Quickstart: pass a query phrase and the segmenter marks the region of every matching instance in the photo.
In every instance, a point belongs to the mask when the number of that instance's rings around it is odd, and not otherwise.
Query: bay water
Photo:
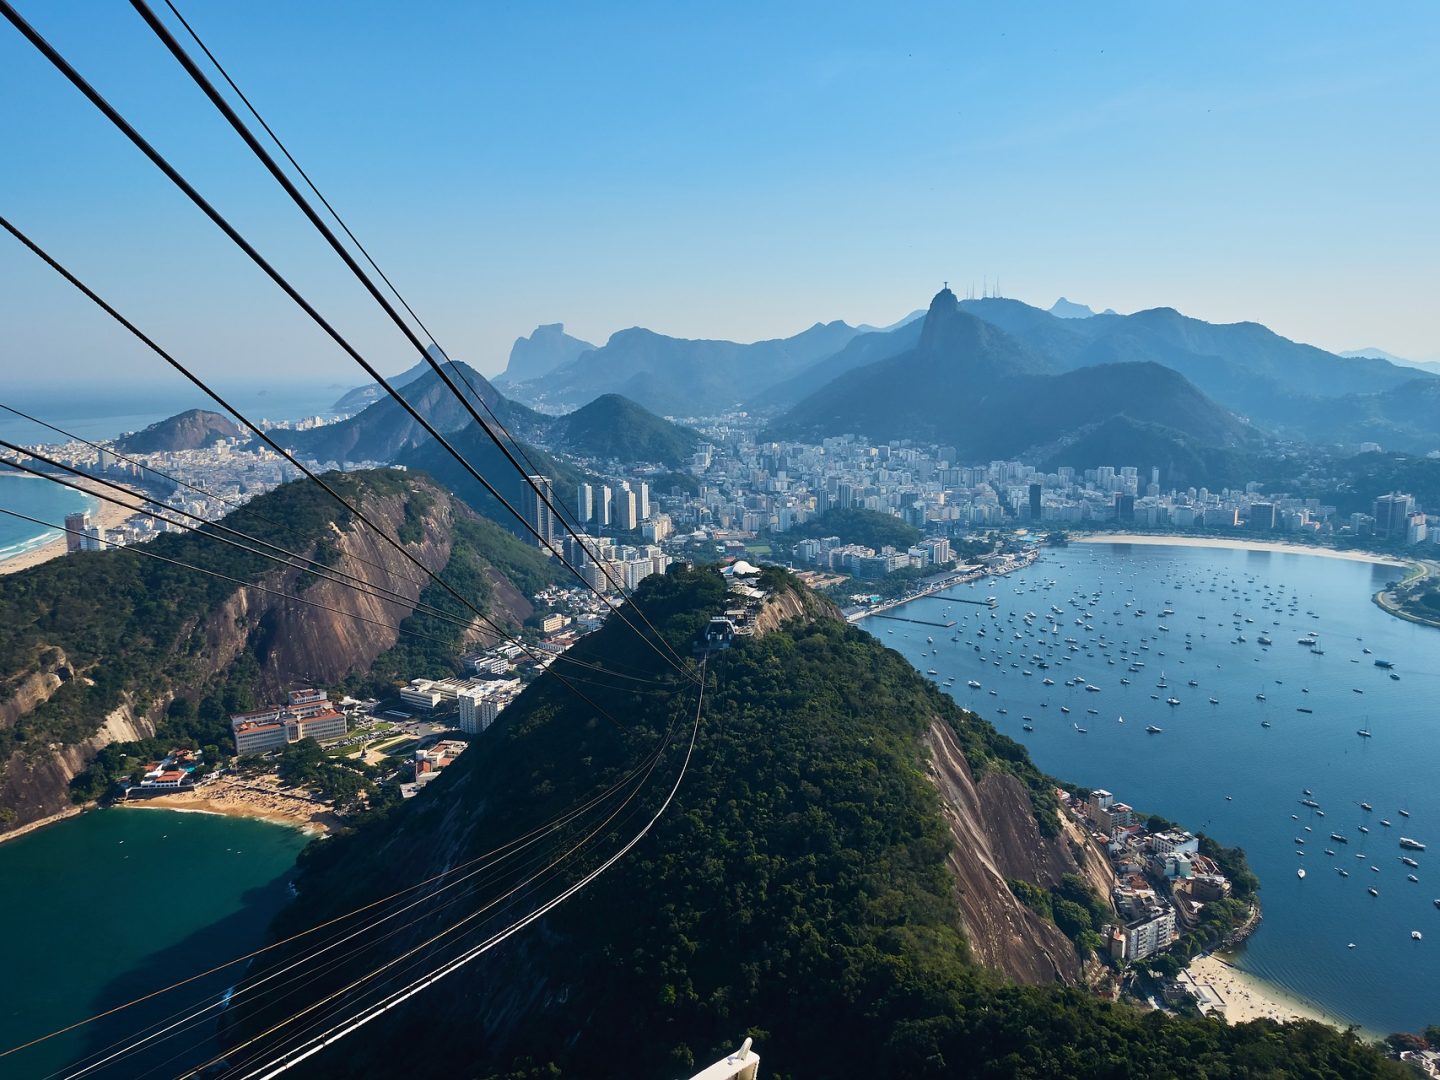
[[[263,944],[270,919],[288,899],[291,869],[307,838],[297,829],[244,819],[153,809],[120,808],[83,814],[0,844],[0,910],[6,922],[6,978],[0,981],[0,1050],[7,1050],[241,956]],[[42,1076],[76,1063],[178,1012],[215,1003],[242,977],[244,965],[234,965],[93,1023],[0,1060],[0,1076]],[[174,1056],[159,1073],[174,1076],[211,1053],[217,1008],[184,1035],[157,1045],[131,1072],[120,1062],[99,1075],[133,1075]]]
[[[953,629],[872,617],[861,625],[943,685],[955,699],[1027,746],[1039,768],[1070,782],[1111,791],[1121,801],[1244,849],[1262,884],[1263,923],[1235,958],[1238,966],[1371,1032],[1413,1030],[1440,1021],[1440,716],[1440,630],[1403,621],[1382,611],[1370,597],[1402,572],[1394,567],[1299,554],[1172,546],[1078,544],[1048,551],[1027,570],[910,602],[891,615],[956,624]],[[1400,848],[1401,834],[1428,844],[1427,853]],[[995,608],[968,603],[994,595]]]

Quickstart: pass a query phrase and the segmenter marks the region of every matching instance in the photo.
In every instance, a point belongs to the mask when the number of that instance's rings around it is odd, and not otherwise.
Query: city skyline
[[[347,7],[343,23],[325,10],[192,4],[181,8],[449,349],[489,375],[501,369],[512,340],[549,321],[595,343],[632,324],[679,336],[751,340],[793,334],[816,319],[887,324],[919,306],[946,277],[961,291],[998,278],[1005,293],[1046,308],[1061,294],[1100,310],[1170,306],[1213,322],[1258,320],[1287,336],[1337,351],[1376,346],[1415,360],[1440,355],[1440,326],[1426,301],[1437,223],[1426,184],[1440,153],[1421,131],[1437,53],[1429,8],[1382,24],[1360,12],[1214,7],[1197,16],[1125,5],[1100,14],[1050,7],[1017,26],[992,13],[924,7],[885,17],[858,7],[688,14],[682,22],[645,6],[618,12],[462,12],[424,5],[395,22],[381,4]],[[10,28],[0,38],[0,83],[15,102],[0,128],[28,165],[8,186],[6,213],[137,321],[213,375],[236,367],[278,378],[303,358],[318,379],[365,380]],[[77,3],[21,11],[387,371],[407,368],[414,356],[375,312],[141,23],[128,9]],[[14,310],[12,346],[44,378],[154,369],[149,360],[13,242],[5,243],[0,268]]]

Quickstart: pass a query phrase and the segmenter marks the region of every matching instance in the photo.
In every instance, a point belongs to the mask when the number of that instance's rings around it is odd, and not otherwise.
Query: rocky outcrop
[[[237,587],[222,603],[190,623],[177,638],[174,651],[189,650],[184,679],[157,695],[138,701],[127,691],[122,705],[103,718],[89,737],[76,742],[25,745],[0,764],[0,835],[60,812],[69,805],[69,784],[105,745],[152,737],[174,695],[198,697],[213,680],[248,651],[260,664],[254,691],[259,700],[274,699],[298,684],[333,685],[372,666],[377,657],[397,643],[399,623],[408,616],[429,578],[358,520],[342,526],[332,522],[327,540],[339,566],[370,586],[382,586],[399,597],[392,600],[280,567],[256,580],[257,588]],[[428,483],[416,481],[405,487],[369,491],[363,501],[366,514],[391,537],[398,534],[420,506],[420,538],[405,548],[433,573],[443,570],[452,555],[455,516],[471,512]],[[75,669],[60,643],[46,643],[29,658],[5,658],[17,670],[0,688],[0,729],[11,727],[72,679],[86,679],[86,671]],[[487,571],[491,589],[490,610],[497,622],[519,625],[533,610],[528,600],[501,572]]]
[[[753,626],[757,635],[778,629],[789,620],[800,618],[838,616],[838,610],[807,588],[804,592],[784,587],[767,597],[753,620]]]
[[[936,718],[925,737],[930,756],[930,776],[941,795],[954,844],[948,861],[956,883],[956,897],[967,938],[978,961],[1014,980],[1026,983],[1081,982],[1082,966],[1073,944],[1052,924],[1022,904],[1008,887],[1008,880],[1023,879],[1045,888],[1056,883],[1067,873],[1082,875],[1108,897],[1108,864],[1074,833],[1063,831],[1053,839],[1041,836],[1029,797],[1020,781],[1007,773],[990,772],[977,783],[949,725]]]
[[[209,447],[223,439],[234,440],[242,436],[241,429],[225,416],[211,411],[193,409],[181,413],[151,425],[141,431],[127,435],[116,441],[115,448],[122,453],[142,453],[175,452]]]
[[[69,797],[69,782],[82,772],[100,749],[114,742],[139,740],[155,734],[153,724],[126,705],[110,712],[94,735],[80,743],[50,746],[42,753],[15,751],[0,771],[0,836],[42,820],[63,814],[73,805]]]

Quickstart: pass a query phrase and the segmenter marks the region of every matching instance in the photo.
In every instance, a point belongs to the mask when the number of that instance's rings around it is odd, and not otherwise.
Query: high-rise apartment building
[[[68,554],[84,549],[85,545],[86,535],[90,527],[89,515],[85,513],[75,513],[64,516],[64,526],[66,530],[66,548]]]
[[[1374,530],[1377,535],[1387,536],[1403,536],[1414,507],[1414,501],[1411,495],[1395,492],[1374,499]]]
[[[554,501],[553,485],[549,477],[536,474],[528,477],[528,482],[522,489],[519,507],[525,520],[538,535],[529,537],[542,547],[551,547],[557,534],[557,524],[550,506]]]
[[[625,489],[615,492],[615,519],[616,527],[622,530],[630,531],[637,528],[639,522],[636,491]]]

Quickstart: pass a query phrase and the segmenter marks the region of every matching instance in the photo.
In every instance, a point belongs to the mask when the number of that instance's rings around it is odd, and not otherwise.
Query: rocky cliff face
[[[1080,982],[1082,967],[1073,945],[1057,928],[1022,904],[1010,890],[1007,881],[1019,878],[1045,888],[1058,883],[1064,874],[1080,874],[1103,896],[1108,896],[1113,879],[1107,861],[1082,835],[1066,829],[1053,839],[1040,835],[1029,796],[1015,776],[991,771],[977,783],[949,725],[937,718],[931,725],[925,740],[931,756],[930,778],[940,792],[954,844],[948,859],[967,936],[979,961],[1021,983]]]
[[[69,742],[29,743],[11,753],[0,769],[0,834],[62,812],[70,805],[68,786],[104,746],[153,736],[173,696],[193,697],[244,654],[253,655],[260,669],[253,689],[257,700],[274,700],[297,684],[333,685],[351,674],[367,671],[379,655],[397,643],[397,626],[409,613],[429,578],[356,520],[342,527],[331,521],[326,542],[346,572],[399,594],[403,601],[384,599],[325,580],[301,587],[299,572],[278,567],[255,580],[261,588],[236,587],[220,604],[190,622],[176,638],[173,652],[194,650],[186,665],[186,681],[152,696],[123,692],[120,704],[98,721],[89,737]],[[471,513],[429,484],[414,483],[401,489],[370,493],[363,501],[366,514],[393,537],[409,522],[419,525],[420,539],[405,546],[430,571],[443,571],[451,556],[455,515]],[[0,686],[0,730],[12,728],[72,679],[89,680],[88,671],[72,666],[61,634],[26,658],[0,657],[14,671]],[[487,573],[492,588],[491,611],[501,623],[519,624],[532,610],[527,598],[502,574],[492,569]],[[294,602],[279,593],[297,595],[309,603]]]

